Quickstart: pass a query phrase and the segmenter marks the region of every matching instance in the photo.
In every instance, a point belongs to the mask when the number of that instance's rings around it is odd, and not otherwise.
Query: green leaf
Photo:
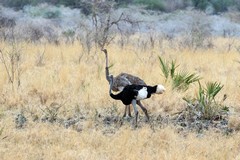
[[[224,86],[217,82],[208,82],[206,85],[206,92],[208,99],[215,99],[215,96],[220,92],[223,87]]]
[[[190,84],[200,80],[202,78],[200,77],[195,73],[191,74],[187,74],[185,79],[187,79],[184,81],[188,84]]]
[[[161,70],[164,75],[165,78],[168,79],[169,73],[169,67],[166,61],[165,63],[159,55],[160,66]]]
[[[182,90],[186,91],[189,87],[190,84],[200,80],[201,78],[194,73],[192,74],[190,74],[186,72],[181,72],[176,74],[175,74],[173,78],[173,88],[175,89]]]
[[[110,68],[114,66],[114,64],[109,64],[111,65],[107,68]]]
[[[180,65],[176,66],[176,61],[172,61],[171,63],[171,67],[170,71],[171,77],[172,79],[175,75],[175,72],[176,68]]]

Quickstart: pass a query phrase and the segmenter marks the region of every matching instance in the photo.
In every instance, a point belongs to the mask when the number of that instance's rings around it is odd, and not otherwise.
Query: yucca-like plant
[[[180,65],[176,65],[176,61],[173,61],[172,59],[170,70],[170,75],[172,79],[175,75],[176,68]]]
[[[166,81],[169,77],[170,76],[172,78],[174,78],[176,72],[176,68],[180,65],[176,65],[176,61],[173,61],[172,59],[171,63],[166,61],[167,60],[163,60],[159,55],[160,67],[164,77],[166,78]]]
[[[164,61],[163,60],[159,55],[160,67],[163,74],[167,81],[169,74],[170,68],[168,62]]]
[[[176,65],[176,61],[173,61],[173,60],[170,62],[164,61],[160,56],[159,58],[161,71],[162,71],[164,78],[165,76],[166,81],[170,78],[171,78],[172,84],[172,88],[178,90],[186,91],[189,87],[190,84],[199,81],[201,78],[195,73],[191,74],[185,71],[186,72],[180,71],[182,72],[176,72],[176,70],[179,65]]]
[[[209,82],[207,83],[206,84],[206,88],[202,88],[201,84],[199,82],[199,95],[197,101],[198,99],[199,104],[200,112],[201,110],[204,119],[212,119],[220,114],[221,111],[223,107],[223,105],[215,101],[215,99],[216,95],[220,92],[223,87],[224,86],[217,82]]]
[[[220,92],[223,87],[224,86],[217,82],[208,82],[206,85],[206,93],[208,101],[212,101],[213,99],[215,102],[215,96]]]
[[[200,82],[198,80],[199,86],[198,94],[196,98],[183,98],[186,102],[193,106],[195,106],[195,110],[200,112],[201,114],[201,118],[203,119],[207,119],[209,120],[217,118],[215,117],[220,117],[222,112],[228,111],[228,107],[225,106],[221,103],[223,102],[217,102],[215,99],[215,98],[219,92],[220,92],[223,87],[224,86],[217,82],[210,82],[206,83],[206,87],[204,89],[202,86]]]

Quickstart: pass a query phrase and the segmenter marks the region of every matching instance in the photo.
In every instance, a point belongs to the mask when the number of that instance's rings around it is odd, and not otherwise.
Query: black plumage
[[[109,78],[110,82],[110,86],[109,93],[112,98],[116,100],[121,100],[124,105],[128,105],[132,104],[134,109],[135,115],[135,126],[137,126],[138,112],[136,105],[137,101],[145,99],[150,98],[152,94],[156,93],[161,94],[165,91],[165,88],[161,85],[150,86],[142,85],[136,85],[134,84],[125,86],[121,92],[117,94],[113,94],[111,91],[111,89],[113,82],[113,76],[110,76]],[[140,106],[144,112],[148,119],[147,109],[143,107],[143,108]]]

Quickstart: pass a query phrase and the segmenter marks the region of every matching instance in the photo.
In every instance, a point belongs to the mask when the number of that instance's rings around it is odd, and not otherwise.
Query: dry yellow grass
[[[135,130],[129,125],[124,125],[111,134],[104,134],[106,129],[94,121],[97,111],[102,113],[113,106],[118,108],[117,114],[121,115],[124,109],[122,104],[109,98],[108,93],[108,84],[105,78],[105,55],[99,51],[83,55],[80,62],[78,60],[83,50],[78,44],[54,46],[50,44],[42,45],[21,43],[22,57],[20,66],[22,73],[20,77],[21,85],[13,91],[2,63],[0,65],[0,128],[4,129],[0,137],[0,159],[123,159],[204,159],[240,159],[240,133],[236,132],[229,136],[209,130],[201,136],[195,133],[178,133],[174,126],[153,129],[147,124],[141,124],[141,127]],[[181,93],[171,90],[171,84],[165,82],[160,70],[158,56],[168,60],[176,59],[181,69],[191,72],[196,72],[203,78],[202,82],[213,81],[219,81],[225,86],[217,98],[221,99],[224,93],[228,95],[226,102],[233,114],[230,125],[239,128],[240,98],[239,90],[240,74],[240,63],[236,62],[240,60],[239,54],[235,48],[227,52],[228,39],[215,39],[216,48],[194,52],[188,49],[182,50],[171,49],[171,45],[167,45],[163,48],[156,48],[146,51],[142,51],[133,46],[129,46],[122,49],[116,45],[108,46],[110,64],[114,64],[110,72],[115,75],[121,72],[125,72],[137,75],[142,78],[150,85],[161,83],[166,86],[167,92],[163,95],[153,97],[143,102],[151,114],[157,113],[162,114],[173,113],[182,109],[186,106],[182,98],[186,95],[194,95],[197,91],[197,85],[192,87],[187,92]],[[44,109],[54,103],[62,105],[59,111],[59,117],[68,118],[78,113],[86,114],[86,119],[79,124],[82,131],[78,132],[72,128],[66,129],[58,123],[51,124],[34,121],[34,117],[41,118]],[[21,110],[28,119],[26,126],[22,129],[16,129],[14,119]],[[39,53],[45,49],[44,66],[36,66]],[[0,43],[4,54],[12,47],[6,43]],[[235,40],[235,45],[240,47],[240,40]]]

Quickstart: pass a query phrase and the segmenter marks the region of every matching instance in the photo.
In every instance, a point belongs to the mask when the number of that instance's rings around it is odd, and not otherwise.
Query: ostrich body
[[[118,76],[114,77],[113,78],[112,83],[112,87],[111,89],[115,92],[117,92],[122,91],[125,86],[133,84],[142,85],[146,85],[146,83],[141,79],[140,78],[127,73],[121,73]],[[105,67],[106,78],[110,85],[110,78],[108,62],[108,54],[106,49],[102,49],[102,50],[105,54],[106,62],[106,69]],[[139,100],[136,103],[139,105],[145,114],[148,121],[149,117],[146,109]],[[123,117],[126,117],[126,113],[128,109],[128,116],[131,117],[130,106],[131,105],[126,105]]]
[[[137,126],[138,112],[138,110],[136,106],[137,102],[137,101],[145,99],[150,98],[152,94],[162,94],[165,90],[164,86],[160,85],[151,86],[143,85],[136,85],[134,84],[125,86],[121,92],[117,94],[114,94],[111,92],[111,88],[113,84],[113,76],[110,76],[110,86],[109,93],[112,98],[116,100],[121,100],[124,105],[128,105],[132,104],[134,109],[135,115],[135,126]],[[145,108],[146,112],[147,114],[147,110]]]

